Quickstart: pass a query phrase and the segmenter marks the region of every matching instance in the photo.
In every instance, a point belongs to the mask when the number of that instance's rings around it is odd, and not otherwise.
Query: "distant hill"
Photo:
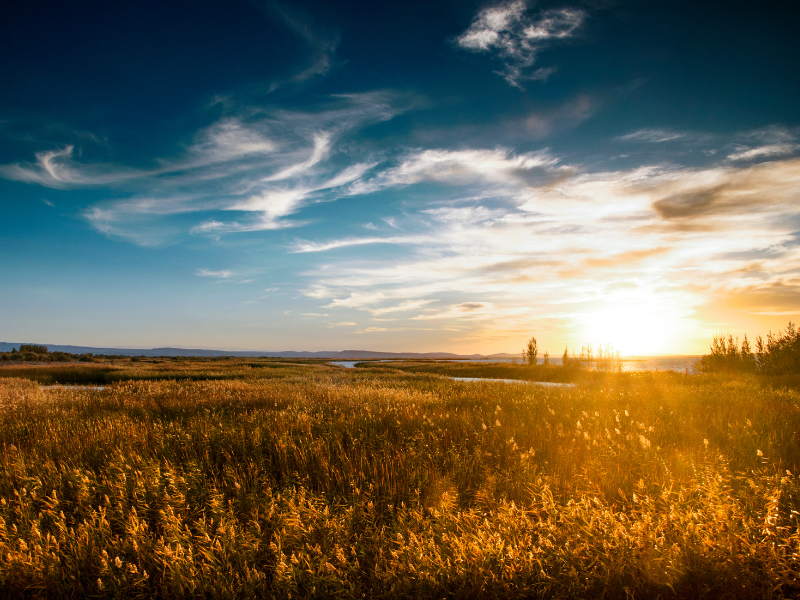
[[[38,344],[46,346],[50,352],[63,352],[74,354],[141,356],[153,357],[158,356],[203,357],[231,356],[239,357],[319,358],[332,359],[384,359],[388,358],[407,359],[474,359],[497,358],[516,358],[518,355],[504,354],[493,354],[488,356],[477,354],[463,355],[439,352],[421,353],[403,353],[357,350],[306,352],[304,351],[230,351],[207,349],[191,349],[167,347],[146,349],[114,348],[105,348],[50,344]],[[0,342],[0,352],[8,352],[30,342],[13,343]]]

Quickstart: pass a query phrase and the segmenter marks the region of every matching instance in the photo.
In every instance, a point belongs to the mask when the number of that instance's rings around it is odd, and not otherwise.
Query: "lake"
[[[660,371],[673,371],[693,374],[697,372],[695,364],[701,357],[697,355],[681,355],[677,356],[650,356],[623,358],[621,364],[623,372]],[[461,363],[469,362],[500,363],[504,362],[518,364],[522,362],[520,358],[487,358],[483,359],[457,360],[441,361]],[[360,359],[351,361],[332,361],[328,364],[338,365],[347,368],[354,368],[358,362],[368,362]],[[561,357],[550,359],[551,364],[561,365]],[[404,362],[401,360],[386,359],[372,362]],[[539,365],[543,359],[539,358]]]

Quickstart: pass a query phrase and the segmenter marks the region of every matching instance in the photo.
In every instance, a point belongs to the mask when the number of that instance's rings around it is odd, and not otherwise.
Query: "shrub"
[[[759,336],[756,342],[756,352],[753,353],[746,334],[740,347],[738,337],[719,335],[714,336],[710,349],[710,353],[702,357],[698,364],[700,370],[706,372],[756,372],[772,375],[800,374],[800,331],[790,321],[785,332],[769,333],[766,340]]]
[[[737,336],[734,340],[733,336],[715,335],[710,348],[710,354],[703,356],[699,363],[700,370],[704,372],[754,372],[757,366],[756,358],[750,349],[750,345],[746,335],[740,349]]]
[[[23,353],[46,354],[49,352],[47,346],[30,344],[22,344],[18,350]]]
[[[793,323],[789,322],[786,332],[778,332],[778,334],[769,333],[766,342],[759,336],[756,346],[757,350],[756,355],[759,371],[770,374],[795,374],[800,373],[800,332]]]

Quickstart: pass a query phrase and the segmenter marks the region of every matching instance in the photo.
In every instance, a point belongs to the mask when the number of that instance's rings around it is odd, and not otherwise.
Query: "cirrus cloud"
[[[456,38],[457,46],[469,51],[494,54],[504,62],[504,67],[498,72],[510,85],[522,89],[522,80],[545,80],[556,71],[555,67],[544,67],[531,71],[536,62],[540,51],[554,41],[571,37],[583,23],[587,16],[585,11],[575,8],[552,9],[543,11],[533,20],[528,16],[526,3],[522,0],[515,0],[484,9],[475,17],[469,28]]]

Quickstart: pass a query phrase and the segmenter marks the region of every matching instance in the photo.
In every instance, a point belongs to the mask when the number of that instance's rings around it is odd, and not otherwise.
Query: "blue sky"
[[[223,2],[17,3],[0,22],[0,243],[1,339],[13,341],[128,347],[178,346],[232,349],[517,352],[531,334],[552,354],[588,343],[610,343],[625,353],[703,353],[713,333],[756,334],[782,328],[800,314],[800,142],[797,10],[786,4],[652,2]]]

